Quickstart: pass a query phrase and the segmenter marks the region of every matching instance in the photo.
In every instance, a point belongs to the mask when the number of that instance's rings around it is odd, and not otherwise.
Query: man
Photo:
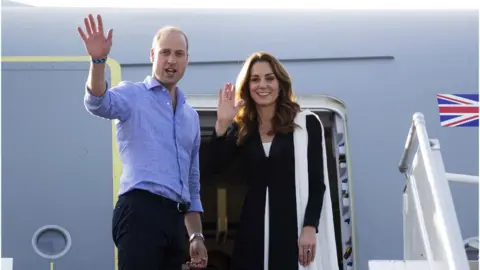
[[[205,268],[207,263],[207,252],[203,242],[202,227],[200,215],[203,210],[200,198],[199,166],[200,128],[198,113],[185,102],[185,95],[175,86],[183,76],[188,62],[188,41],[186,35],[178,28],[166,27],[159,30],[155,36],[150,54],[152,64],[152,76],[148,76],[143,82],[122,82],[117,86],[107,89],[105,78],[105,63],[112,45],[112,29],[105,37],[101,15],[97,15],[97,21],[90,15],[84,20],[86,33],[79,27],[78,31],[92,60],[86,86],[85,107],[91,114],[104,118],[117,120],[117,138],[121,159],[123,163],[123,172],[120,182],[119,198],[114,210],[112,224],[112,234],[114,242],[118,249],[118,260],[119,270],[160,270],[181,269],[184,259],[184,235],[185,225],[190,236],[190,252],[192,267]]]

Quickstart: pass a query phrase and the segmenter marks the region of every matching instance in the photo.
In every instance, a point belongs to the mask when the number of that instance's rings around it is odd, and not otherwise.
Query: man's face
[[[163,34],[157,42],[155,47],[151,49],[151,57],[153,73],[156,79],[160,81],[165,87],[169,88],[176,85],[183,76],[185,72],[188,61],[187,47],[186,40],[182,33],[171,31]]]

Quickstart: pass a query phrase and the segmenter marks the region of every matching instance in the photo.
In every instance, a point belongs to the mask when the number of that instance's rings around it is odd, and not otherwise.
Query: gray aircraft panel
[[[83,100],[85,80],[88,66],[77,64],[77,69],[73,68],[74,64],[26,64],[3,63],[2,72],[2,172],[2,240],[3,244],[2,257],[13,257],[15,268],[20,270],[35,269],[48,269],[49,261],[36,254],[32,246],[32,237],[36,230],[45,225],[58,225],[63,227],[71,234],[72,244],[70,251],[55,263],[55,270],[113,269],[113,245],[110,235],[110,228],[113,205],[111,127],[110,122],[93,117],[84,109]],[[49,250],[56,244],[47,241],[44,245],[50,245]],[[18,69],[23,65],[23,70]]]
[[[386,55],[378,55],[375,57],[365,59],[359,58],[352,58],[342,57],[330,60],[322,60],[317,58],[313,58],[306,60],[294,60],[282,61],[287,71],[291,76],[294,88],[296,94],[322,94],[336,96],[354,91],[361,91],[351,87],[357,84],[359,87],[368,86],[368,92],[377,89],[381,92],[381,88],[372,88],[371,85],[383,82],[375,79],[379,77],[384,78],[390,78],[395,76],[395,62],[392,56]],[[216,94],[219,88],[223,86],[225,82],[235,82],[243,63],[239,62],[235,62],[222,64],[215,63],[207,64],[190,64],[178,86],[187,93],[200,94]],[[144,64],[146,65],[136,66],[122,65],[122,80],[139,81],[143,80],[146,76],[151,74],[151,64]]]

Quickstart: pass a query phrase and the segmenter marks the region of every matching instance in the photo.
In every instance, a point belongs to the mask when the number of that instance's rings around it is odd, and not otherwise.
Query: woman
[[[247,59],[237,80],[236,86],[226,84],[224,89],[219,91],[219,101],[215,131],[212,139],[211,168],[214,173],[220,173],[237,157],[242,159],[245,169],[248,189],[242,210],[240,224],[235,240],[232,264],[234,270],[259,270],[263,269],[284,270],[298,270],[299,264],[306,266],[315,258],[316,238],[325,189],[323,180],[322,137],[322,129],[317,118],[311,114],[305,118],[309,137],[308,146],[308,157],[309,191],[302,232],[298,238],[295,181],[295,165],[293,135],[295,125],[294,120],[300,109],[294,98],[291,81],[287,72],[279,61],[269,54],[261,52],[254,54]]]

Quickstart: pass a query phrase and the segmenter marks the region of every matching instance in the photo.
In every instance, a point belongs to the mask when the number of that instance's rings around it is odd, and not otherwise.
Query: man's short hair
[[[181,34],[184,36],[186,43],[186,48],[188,53],[189,44],[188,39],[185,33],[180,28],[173,26],[165,26],[158,30],[154,37],[152,44],[152,48],[154,48],[155,47],[162,36],[162,35],[167,34],[172,32],[176,32]]]

